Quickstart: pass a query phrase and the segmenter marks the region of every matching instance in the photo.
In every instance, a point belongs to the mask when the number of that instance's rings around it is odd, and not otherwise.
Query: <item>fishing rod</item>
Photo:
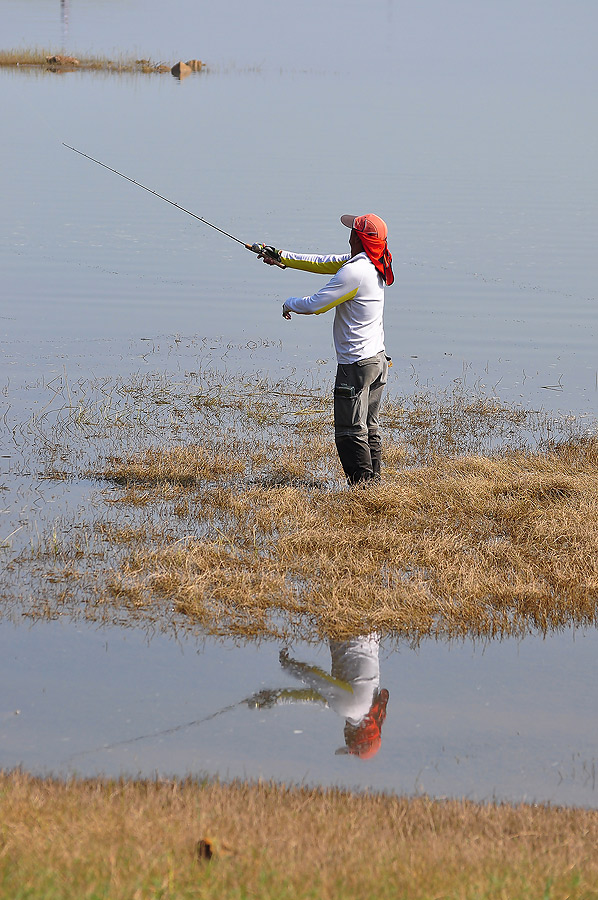
[[[287,267],[273,255],[270,248],[262,244],[257,243],[249,244],[220,228],[207,220],[157,192],[102,162],[77,149],[63,142],[62,142],[65,147],[132,183],[198,220],[227,237],[242,245],[247,249],[257,254],[261,258],[267,256],[274,261],[277,266],[283,269]]]

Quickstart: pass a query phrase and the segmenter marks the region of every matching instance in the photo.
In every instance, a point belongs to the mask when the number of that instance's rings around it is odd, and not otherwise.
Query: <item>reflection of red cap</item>
[[[346,753],[357,756],[361,759],[367,759],[373,757],[381,747],[381,728],[386,716],[386,710],[389,694],[386,689],[382,689],[377,695],[368,713],[355,729],[345,729],[346,747],[336,753]]]
[[[388,230],[385,221],[372,213],[360,216],[342,215],[341,220],[342,224],[356,231],[360,238],[366,253],[381,274],[386,284],[391,285],[394,281],[394,275],[392,269],[392,256],[387,247],[387,240]]]

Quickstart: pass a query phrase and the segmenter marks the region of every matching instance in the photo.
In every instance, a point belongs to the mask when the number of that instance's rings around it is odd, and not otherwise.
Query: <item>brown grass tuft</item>
[[[206,491],[197,499],[203,521],[219,521],[214,537],[191,538],[182,546],[139,549],[112,578],[113,591],[121,579],[139,583],[149,599],[174,599],[184,613],[211,628],[233,630],[253,616],[261,629],[272,611],[294,621],[302,612],[319,636],[339,636],[376,630],[396,636],[504,635],[595,622],[598,591],[598,462],[597,441],[585,441],[543,454],[514,453],[495,458],[437,459],[434,466],[405,470],[370,488],[334,492],[308,491],[293,487]]]

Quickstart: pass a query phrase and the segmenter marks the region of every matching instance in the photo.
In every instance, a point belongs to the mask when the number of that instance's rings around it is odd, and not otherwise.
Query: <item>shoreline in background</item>
[[[0,51],[0,68],[41,69],[51,72],[84,71],[98,71],[119,74],[127,73],[156,74],[164,74],[169,73],[178,78],[185,77],[193,72],[206,71],[207,67],[201,60],[178,61],[173,64],[155,62],[148,58],[134,58],[123,57],[112,59],[105,57],[67,55],[46,50],[33,49],[35,50],[10,50]]]

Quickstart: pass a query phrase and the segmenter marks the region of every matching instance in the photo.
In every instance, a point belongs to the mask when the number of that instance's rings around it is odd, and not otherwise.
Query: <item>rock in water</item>
[[[193,71],[191,67],[186,64],[185,62],[179,61],[171,69],[172,75],[179,78],[183,78],[190,74]]]
[[[46,58],[46,62],[50,65],[65,66],[79,66],[80,62],[77,58],[70,56],[59,55],[55,55]]]

